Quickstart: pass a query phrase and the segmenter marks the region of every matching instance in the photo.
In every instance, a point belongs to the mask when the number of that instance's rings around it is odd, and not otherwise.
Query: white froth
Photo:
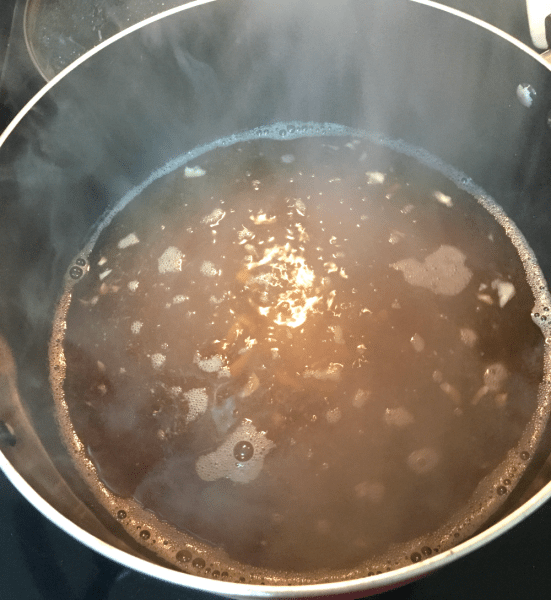
[[[330,424],[334,424],[336,423],[341,419],[342,415],[340,410],[339,407],[335,407],[335,408],[328,410],[325,414],[326,419]]]
[[[472,277],[472,272],[464,264],[466,257],[460,250],[452,246],[442,245],[438,250],[427,256],[422,263],[413,258],[404,259],[389,266],[402,272],[405,280],[410,284],[425,288],[437,294],[452,296],[458,294],[465,289]]]
[[[128,282],[128,289],[133,292],[137,290],[139,285],[139,281],[135,280]]]
[[[166,360],[166,356],[162,354],[158,353],[151,355],[151,359],[152,365],[155,369],[160,369],[164,364]]]
[[[199,457],[196,463],[196,471],[200,478],[206,481],[213,481],[223,478],[227,478],[237,483],[246,484],[256,479],[262,470],[266,454],[275,447],[274,443],[266,437],[265,432],[258,432],[250,421],[246,420],[239,427],[230,434],[218,449],[211,453]],[[234,448],[238,442],[250,442],[254,449],[252,457],[247,461],[239,462],[234,455]]]
[[[119,249],[124,249],[131,246],[139,243],[139,239],[135,233],[132,233],[121,239],[117,244]]]
[[[281,160],[283,163],[290,164],[294,162],[295,158],[296,157],[292,154],[287,154],[282,156],[281,155]]]
[[[463,343],[467,346],[471,348],[477,343],[478,337],[474,330],[467,328],[461,328],[460,331],[460,338]]]
[[[177,248],[173,246],[167,248],[160,258],[158,260],[158,271],[162,274],[181,271],[184,254]]]
[[[210,373],[219,372],[223,365],[223,360],[219,355],[215,355],[211,357],[207,358],[202,358],[197,351],[194,358],[194,363],[198,365],[199,369],[205,372]]]
[[[352,405],[356,408],[360,408],[364,406],[369,397],[370,393],[362,389],[358,389],[352,401]]]
[[[204,261],[200,267],[200,271],[204,276],[209,277],[213,277],[219,274],[219,272],[211,261]]]
[[[408,426],[414,422],[414,418],[408,410],[403,407],[396,408],[387,408],[384,414],[384,420],[387,425],[398,427],[400,428]]]
[[[207,172],[199,166],[194,166],[196,167],[185,167],[184,172],[184,176],[187,178],[195,178],[204,176]]]
[[[141,329],[143,325],[143,322],[139,321],[134,321],[131,325],[131,332],[134,334],[139,334]]]
[[[179,304],[184,302],[187,300],[189,300],[189,297],[184,295],[175,295],[173,299],[173,304]]]
[[[208,395],[205,388],[194,388],[184,393],[184,398],[188,403],[188,412],[186,416],[186,423],[189,423],[195,420],[201,415],[205,413],[208,406]]]

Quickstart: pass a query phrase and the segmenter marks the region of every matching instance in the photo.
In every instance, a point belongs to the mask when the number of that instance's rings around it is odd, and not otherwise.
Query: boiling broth
[[[107,215],[85,249],[71,263],[55,323],[50,352],[52,382],[63,434],[81,471],[111,514],[140,542],[179,568],[196,574],[257,583],[305,583],[357,577],[416,562],[466,539],[503,501],[521,476],[547,417],[545,328],[550,303],[545,281],[525,240],[500,209],[462,176],[402,144],[391,144],[337,127],[292,124],[275,126],[215,143],[158,172]]]

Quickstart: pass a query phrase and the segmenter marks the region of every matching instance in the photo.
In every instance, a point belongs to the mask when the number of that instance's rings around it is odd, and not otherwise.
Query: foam
[[[132,233],[123,238],[119,241],[117,245],[119,249],[125,249],[131,246],[139,243],[139,239],[135,233]]]
[[[425,288],[437,294],[455,296],[465,289],[472,277],[472,272],[465,265],[465,255],[458,249],[452,246],[442,245],[438,250],[427,256],[422,263],[414,258],[403,259],[391,265],[391,267],[402,272],[406,281],[413,285]]]
[[[204,261],[201,266],[200,269],[201,274],[202,274],[207,277],[214,277],[218,275],[219,273],[214,264],[210,261]]]
[[[223,366],[223,359],[219,355],[215,355],[211,357],[207,358],[202,358],[197,352],[194,358],[194,363],[196,363],[201,370],[207,373],[212,373],[217,372],[221,370]]]
[[[223,478],[227,478],[236,483],[246,484],[256,479],[262,470],[266,454],[275,447],[274,443],[266,437],[263,432],[258,432],[250,421],[246,420],[231,433],[218,449],[211,453],[199,457],[196,463],[197,474],[205,481],[213,481]],[[238,442],[248,441],[254,446],[254,453],[250,460],[243,462],[237,461],[234,455],[234,448]]]
[[[151,361],[152,365],[155,369],[159,369],[163,366],[166,361],[166,356],[160,353],[156,353],[151,356]]]
[[[182,266],[184,255],[178,248],[172,246],[166,249],[165,251],[158,260],[158,269],[161,274],[178,272],[182,270]]]
[[[188,403],[188,412],[186,416],[186,423],[190,423],[206,412],[209,398],[207,393],[206,388],[194,388],[184,393],[184,398]]]

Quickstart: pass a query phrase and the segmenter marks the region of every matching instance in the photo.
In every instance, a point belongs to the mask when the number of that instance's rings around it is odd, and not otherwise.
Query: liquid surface
[[[522,473],[547,415],[541,384],[545,367],[541,317],[548,308],[544,280],[513,224],[506,231],[499,207],[478,200],[440,173],[402,153],[354,135],[245,140],[213,148],[148,185],[119,212],[110,215],[88,249],[72,261],[51,345],[52,382],[67,443],[99,498],[138,541],[188,572],[240,581],[280,583],[316,581],[357,577],[415,562],[447,548],[471,534],[505,498]]]

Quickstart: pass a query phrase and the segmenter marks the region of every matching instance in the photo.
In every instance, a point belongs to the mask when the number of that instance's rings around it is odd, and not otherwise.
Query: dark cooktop
[[[216,596],[179,588],[129,570],[93,552],[60,530],[46,519],[19,494],[0,471],[0,600],[207,600]],[[510,532],[472,554],[421,580],[381,595],[386,600],[498,600],[548,599],[551,594],[551,569],[548,562],[551,552],[551,504],[550,502]],[[4,128],[15,114],[43,83],[27,57],[21,33],[23,0],[0,0],[0,131]],[[448,0],[445,4],[464,10],[489,21],[529,44],[529,38],[522,0],[487,0]]]

